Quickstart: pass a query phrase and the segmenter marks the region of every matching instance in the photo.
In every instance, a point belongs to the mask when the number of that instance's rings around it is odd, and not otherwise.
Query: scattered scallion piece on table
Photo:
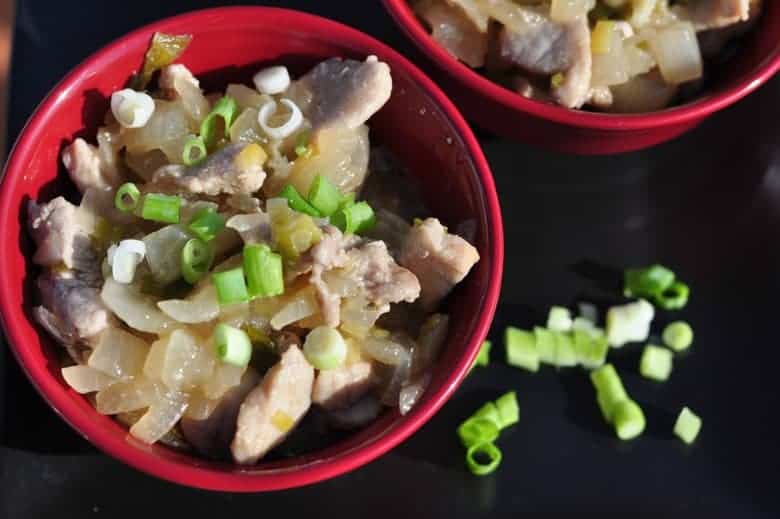
[[[494,442],[498,438],[500,430],[494,422],[486,418],[472,417],[462,423],[457,429],[457,433],[464,447],[468,448],[475,444],[488,443]]]
[[[537,351],[535,334],[527,331],[512,327],[507,327],[505,331],[505,338],[506,360],[509,365],[521,368],[531,372],[537,372],[539,368],[539,355]]]
[[[205,242],[197,238],[194,238],[187,241],[182,249],[181,256],[181,268],[182,276],[189,284],[195,284],[206,276],[210,268],[214,258],[213,249]]]
[[[572,318],[569,309],[561,306],[552,306],[549,311],[546,327],[551,331],[558,332],[567,332],[571,330],[572,326]]]
[[[232,269],[212,274],[212,279],[216,289],[218,302],[222,305],[247,301],[249,296],[244,275],[244,271],[242,267],[237,267]]]
[[[482,406],[473,414],[471,418],[483,418],[489,420],[495,424],[497,428],[501,429],[501,421],[500,414],[496,405],[494,402],[487,402]]]
[[[372,229],[376,221],[375,215],[373,210],[367,202],[362,201],[343,207],[331,216],[331,223],[337,227],[345,234],[360,234]]]
[[[322,216],[329,217],[338,210],[342,197],[338,189],[323,175],[320,174],[315,176],[309,189],[307,199],[309,203],[320,212]]]
[[[555,364],[555,350],[556,346],[554,333],[544,328],[538,326],[534,328],[534,333],[536,341],[536,348],[539,357],[539,361],[549,364]]]
[[[231,126],[238,114],[239,108],[236,100],[229,96],[224,96],[215,103],[211,111],[203,120],[200,127],[200,135],[207,149],[211,150],[215,149],[218,143],[226,137]]]
[[[653,306],[645,300],[641,299],[635,302],[612,307],[608,310],[606,318],[606,333],[609,344],[613,347],[621,347],[629,342],[639,342],[647,340],[650,330],[650,326],[655,314]]]
[[[668,380],[672,370],[673,355],[671,351],[665,348],[649,344],[645,346],[641,357],[639,369],[641,375],[647,378],[658,381],[664,381]]]
[[[673,284],[656,296],[655,302],[662,308],[668,310],[677,310],[682,308],[686,305],[689,298],[690,291],[689,286],[676,280]]]
[[[283,263],[280,255],[272,252],[269,246],[265,244],[249,244],[244,247],[243,256],[243,264],[247,282],[248,293],[252,297],[270,297],[284,293]]]
[[[303,353],[309,363],[315,368],[321,370],[327,370],[337,368],[345,363],[348,351],[347,345],[339,331],[334,328],[323,326],[318,326],[310,331],[306,337],[303,347]]]
[[[579,302],[578,305],[579,317],[586,319],[593,323],[595,326],[598,322],[598,308],[594,304],[587,302]]]
[[[498,411],[500,423],[500,429],[503,429],[518,422],[519,420],[519,406],[517,402],[516,393],[513,391],[509,391],[495,400],[495,404]]]
[[[189,231],[204,242],[208,242],[214,239],[225,227],[225,221],[224,217],[211,208],[206,208],[198,211],[192,219],[188,226]]]
[[[479,352],[474,362],[473,366],[488,366],[490,361],[490,352],[492,345],[491,341],[485,340],[482,344]]]
[[[590,369],[599,367],[603,365],[606,359],[609,347],[606,338],[603,334],[594,334],[591,332],[583,330],[575,330],[573,333],[574,349],[579,363],[584,367]]]
[[[683,407],[676,420],[673,431],[675,435],[688,444],[691,444],[699,434],[702,424],[702,419],[687,407]]]
[[[215,348],[217,356],[222,362],[242,367],[248,365],[252,352],[252,345],[249,337],[243,330],[221,323],[215,327],[213,338]]]
[[[659,264],[655,264],[648,267],[627,269],[624,274],[624,295],[627,297],[640,297],[653,298],[658,294],[670,287],[675,280],[675,274],[669,269]]]
[[[137,186],[133,183],[128,182],[121,185],[117,190],[114,201],[117,209],[123,212],[131,212],[135,210],[141,198],[141,193]]]
[[[555,342],[555,366],[560,367],[575,367],[578,363],[578,358],[574,346],[572,337],[569,333],[559,332],[554,332]]]
[[[200,136],[190,136],[183,146],[182,157],[182,161],[185,165],[190,166],[196,165],[205,159],[208,153],[206,145],[202,137]]]
[[[148,220],[164,223],[179,223],[180,217],[181,198],[175,196],[152,193],[148,193],[143,198],[141,213],[141,217]]]
[[[635,438],[643,432],[646,422],[643,412],[637,403],[630,399],[614,367],[610,363],[590,372],[590,378],[596,390],[598,404],[603,416],[608,423],[612,424],[618,437],[623,440],[627,440]]]
[[[616,404],[613,410],[613,423],[617,436],[622,440],[629,440],[637,437],[644,431],[646,424],[646,420],[642,410],[637,403],[629,399],[620,401]]]
[[[322,217],[322,214],[307,201],[303,197],[290,183],[278,195],[288,200],[289,207],[294,210],[316,218]]]
[[[470,446],[466,454],[466,462],[467,466],[472,473],[480,476],[487,475],[495,471],[501,463],[502,457],[501,451],[492,443],[483,443]]]
[[[694,336],[692,328],[687,322],[681,321],[677,321],[669,324],[663,329],[662,337],[664,344],[676,352],[680,352],[688,349],[692,344]]]

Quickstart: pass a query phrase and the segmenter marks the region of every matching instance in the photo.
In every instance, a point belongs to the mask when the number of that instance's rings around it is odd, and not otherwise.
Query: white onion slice
[[[124,89],[112,93],[110,104],[112,113],[121,126],[128,128],[139,128],[144,126],[148,122],[155,110],[155,105],[154,101],[148,94],[130,89]]]
[[[258,123],[265,133],[274,140],[281,140],[291,135],[300,128],[303,123],[303,116],[298,106],[291,100],[285,98],[278,101],[290,110],[290,115],[287,121],[279,127],[271,127],[268,123],[271,117],[276,113],[278,105],[273,101],[268,102],[261,107],[258,112]]]
[[[283,66],[272,66],[259,71],[253,76],[253,81],[258,91],[263,94],[272,95],[279,94],[285,91],[290,86],[290,76],[287,68]]]

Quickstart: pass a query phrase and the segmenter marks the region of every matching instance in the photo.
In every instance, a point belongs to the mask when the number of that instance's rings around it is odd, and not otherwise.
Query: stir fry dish
[[[190,37],[156,34],[141,70],[124,89],[112,93],[109,110],[93,144],[78,138],[64,148],[61,161],[81,195],[78,204],[63,197],[28,204],[29,230],[37,248],[32,259],[40,268],[34,317],[64,348],[62,377],[76,391],[86,395],[99,413],[117,418],[137,440],[193,450],[207,457],[251,465],[284,442],[314,408],[331,428],[343,430],[366,426],[389,407],[407,413],[423,393],[447,336],[448,316],[441,312],[444,299],[480,259],[476,248],[428,214],[405,171],[384,148],[371,148],[367,121],[391,98],[392,82],[389,66],[371,55],[364,61],[336,58],[325,60],[295,80],[282,64],[255,73],[252,87],[230,83],[224,92],[204,94],[196,77],[177,60]]]
[[[483,71],[486,76],[525,97],[566,107],[625,113],[654,111],[692,98],[704,87],[705,73],[722,66],[732,47],[730,43],[753,27],[762,9],[762,0],[415,0],[412,7],[430,30],[432,37],[452,55],[470,67]]]

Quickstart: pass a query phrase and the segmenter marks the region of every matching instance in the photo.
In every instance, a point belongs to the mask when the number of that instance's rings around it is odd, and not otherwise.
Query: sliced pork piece
[[[360,239],[353,235],[344,236],[335,226],[328,225],[323,228],[323,237],[309,252],[311,263],[310,283],[314,286],[321,313],[325,324],[331,327],[338,327],[340,320],[340,306],[341,300],[339,296],[331,291],[327,284],[323,281],[322,274],[328,270],[344,266],[348,259],[346,251],[354,246]]]
[[[295,86],[296,90],[303,90],[310,93],[310,99],[307,106],[300,106],[312,123],[314,133],[336,128],[356,129],[364,123],[386,103],[390,96],[392,88],[392,82],[389,66],[372,56],[361,62],[348,59],[332,58],[320,63],[300,79]]]
[[[63,149],[62,156],[62,161],[72,180],[76,185],[80,192],[84,192],[89,188],[106,189],[118,186],[122,182],[122,177],[115,167],[102,160],[98,148],[80,138],[76,138],[73,143]]]
[[[172,165],[165,166],[157,170],[153,176],[152,183],[162,185],[173,185],[190,193],[214,196],[222,194],[234,195],[242,193],[247,194],[253,194],[261,188],[266,177],[261,161],[255,152],[258,146],[254,144],[237,143],[228,145],[211,155],[201,163],[194,166]]]
[[[448,233],[446,228],[436,218],[428,218],[412,228],[404,243],[399,259],[400,264],[406,267],[416,275],[422,287],[420,301],[425,308],[432,309],[449,293],[452,288],[466,276],[471,268],[480,259],[476,249],[461,237]]]
[[[697,31],[701,31],[725,27],[741,22],[747,21],[750,17],[751,0],[693,0],[676,6],[672,10],[681,19],[690,21]]]
[[[212,458],[222,458],[228,455],[231,442],[235,434],[237,419],[240,407],[246,397],[259,383],[260,377],[255,370],[250,367],[244,374],[239,385],[232,388],[222,396],[219,403],[207,418],[201,419],[192,418],[185,415],[180,421],[181,432],[187,441],[201,453]]]
[[[241,405],[238,416],[236,433],[231,445],[231,450],[234,460],[241,464],[253,464],[287,437],[288,433],[295,427],[310,407],[314,375],[314,369],[310,366],[297,346],[291,345],[282,355],[280,361],[267,372],[260,385],[252,390]]]
[[[97,257],[92,247],[90,238],[78,222],[77,207],[60,196],[44,204],[38,204],[31,200],[28,205],[28,220],[31,234],[38,247],[32,261],[42,266],[59,266],[63,265],[69,269],[88,271],[97,269]]]
[[[518,20],[523,20],[523,23],[516,23],[513,29],[505,26],[499,34],[499,50],[501,58],[531,74],[550,76],[561,73],[563,78],[559,85],[552,90],[553,97],[564,106],[572,108],[580,108],[587,100],[591,77],[590,31],[586,17],[565,24],[554,22],[541,12],[530,7],[516,6]]]
[[[430,26],[432,37],[451,54],[471,67],[477,68],[484,66],[488,45],[488,35],[486,31],[480,31],[471,19],[465,14],[463,10],[442,0],[425,0],[415,5],[415,11]]]
[[[398,265],[389,253],[386,244],[380,241],[373,241],[351,249],[347,254],[348,258],[344,268],[346,276],[356,280],[368,302],[378,307],[383,307],[391,303],[408,302],[414,302],[420,295],[421,288],[420,283],[411,271]]]
[[[319,371],[314,383],[312,394],[312,401],[328,410],[343,409],[352,405],[360,399],[371,389],[379,383],[379,379],[374,367],[374,363],[369,360],[360,360],[334,369]]]

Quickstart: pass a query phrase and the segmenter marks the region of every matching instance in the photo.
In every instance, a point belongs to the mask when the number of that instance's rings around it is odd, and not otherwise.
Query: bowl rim
[[[10,152],[0,182],[0,229],[16,212],[6,175],[10,173],[17,177],[23,173],[22,157],[28,155],[34,146],[33,136],[45,131],[42,124],[43,115],[56,108],[57,101],[74,90],[86,71],[113,55],[122,54],[126,45],[147,42],[154,31],[163,31],[172,24],[196,23],[214,15],[245,19],[258,19],[269,16],[284,17],[299,26],[323,29],[356,45],[374,49],[377,53],[392,59],[440,108],[460,138],[474,166],[485,201],[486,216],[492,232],[488,237],[489,274],[482,304],[483,310],[467,343],[466,352],[436,391],[429,394],[424,403],[402,418],[386,432],[342,453],[288,470],[260,474],[238,471],[222,471],[159,457],[107,432],[63,393],[55,390],[62,385],[50,375],[46,367],[35,361],[31,351],[16,346],[24,342],[16,323],[18,319],[28,319],[10,302],[9,293],[14,282],[0,268],[0,320],[10,348],[29,380],[52,409],[79,434],[104,452],[145,473],[176,483],[209,490],[248,492],[278,490],[307,485],[343,474],[371,461],[392,449],[410,436],[436,413],[462,382],[488,332],[494,316],[501,287],[504,245],[502,217],[494,181],[488,163],[474,134],[458,110],[439,87],[415,65],[389,46],[358,30],[336,21],[297,10],[257,6],[231,6],[196,10],[158,20],[134,30],[102,47],[72,69],[47,95],[28,119]]]
[[[497,102],[509,109],[529,114],[558,123],[576,127],[600,130],[616,130],[620,131],[647,130],[662,127],[678,125],[701,119],[734,103],[756,90],[780,70],[780,39],[770,55],[764,58],[755,72],[743,75],[729,87],[716,95],[702,96],[691,102],[658,111],[632,114],[612,114],[571,109],[526,98],[492,81],[469,67],[447,52],[441,45],[437,44],[416,16],[406,0],[381,0],[387,11],[404,32],[422,52],[447,74],[453,77],[475,93]]]

